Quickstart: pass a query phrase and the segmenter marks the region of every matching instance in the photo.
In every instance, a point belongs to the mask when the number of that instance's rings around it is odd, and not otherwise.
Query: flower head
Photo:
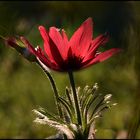
[[[44,51],[39,47],[35,50],[30,43],[24,37],[20,37],[23,42],[38,59],[48,67],[51,69],[58,71],[67,71],[71,70],[73,71],[81,69],[103,61],[107,59],[113,55],[119,52],[121,50],[118,48],[113,48],[108,50],[104,52],[99,52],[98,49],[101,45],[102,46],[107,43],[109,38],[107,34],[102,34],[97,37],[94,40],[92,36],[93,34],[93,23],[91,18],[88,18],[87,20],[83,22],[81,26],[76,30],[72,37],[71,37],[69,41],[66,33],[63,28],[60,34],[60,30],[55,27],[50,27],[49,32],[42,26],[39,26],[39,30],[44,42]]]

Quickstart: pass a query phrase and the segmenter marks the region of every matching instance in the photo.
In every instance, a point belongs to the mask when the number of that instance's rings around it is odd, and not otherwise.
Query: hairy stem
[[[63,117],[62,109],[59,102],[59,94],[57,89],[56,86],[55,82],[51,74],[43,67],[41,67],[43,66],[39,63],[36,64],[40,64],[39,65],[43,70],[47,76],[50,82],[54,93],[55,99],[55,103],[57,107],[57,108],[60,118],[64,118]]]
[[[72,71],[69,71],[68,73],[70,81],[71,87],[72,87],[72,91],[73,95],[75,108],[77,117],[78,124],[81,125],[82,124],[81,115],[79,104],[77,95],[76,91],[75,84]]]

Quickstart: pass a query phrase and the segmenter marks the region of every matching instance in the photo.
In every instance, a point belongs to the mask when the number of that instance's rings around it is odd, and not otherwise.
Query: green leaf
[[[39,119],[44,119],[44,117],[46,117],[54,121],[56,121],[60,123],[64,123],[64,121],[60,118],[54,114],[49,113],[46,109],[40,108],[38,109],[34,109],[33,112],[37,115]]]
[[[96,111],[102,104],[104,100],[104,95],[103,97],[100,93],[100,97],[98,94],[98,99],[96,104],[95,102],[95,107],[91,115],[90,119],[92,119],[92,118]]]
[[[67,88],[69,87],[66,87],[65,92],[67,96],[68,100],[71,105],[73,105],[73,103],[70,95],[71,93],[69,89]]]
[[[73,139],[74,137],[73,131],[70,129],[70,125],[68,125],[64,123],[60,123],[51,119],[48,117],[42,114],[38,111],[34,109],[33,111],[35,111],[33,112],[39,116],[42,116],[40,117],[42,118],[38,117],[34,120],[34,122],[42,124],[46,124],[60,131],[61,132],[62,132],[67,135],[68,139]]]
[[[64,99],[60,97],[58,98],[60,102],[65,108],[68,113],[70,118],[72,122],[74,121],[74,117],[73,113],[74,115],[74,110],[72,106]]]
[[[81,107],[83,111],[84,107],[90,99],[90,97],[91,99],[93,95],[89,92],[85,97],[84,96],[81,102]]]
[[[93,103],[97,98],[99,95],[95,95],[95,96],[92,95],[90,99],[89,97],[89,99],[85,105],[83,109],[83,114],[85,121],[86,125],[87,124],[88,114],[89,109]]]

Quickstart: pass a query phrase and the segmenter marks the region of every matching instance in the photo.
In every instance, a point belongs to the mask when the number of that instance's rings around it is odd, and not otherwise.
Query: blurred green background
[[[123,52],[112,57],[104,62],[83,70],[74,73],[76,84],[76,86],[84,87],[86,85],[93,85],[96,81],[99,86],[99,93],[106,94],[113,94],[113,101],[118,103],[118,105],[104,113],[103,117],[97,121],[96,125],[97,131],[96,138],[123,138],[129,131],[129,135],[134,138],[140,138],[140,130],[139,126],[140,120],[140,107],[139,103],[140,99],[140,40],[140,2],[136,1],[113,2],[99,1],[53,1],[32,1],[26,2],[22,1],[10,2],[11,1],[4,2],[0,1],[0,35],[5,36],[25,36],[35,47],[38,45],[42,46],[43,44],[38,28],[39,25],[44,25],[48,30],[50,26],[55,26],[59,28],[64,28],[70,37],[73,33],[80,25],[84,21],[89,17],[93,17],[94,27],[94,37],[107,31],[111,35],[110,40],[107,44],[105,49],[116,47],[123,49]],[[52,112],[56,113],[52,89],[47,78],[41,69],[35,64],[29,62],[22,57],[14,50],[5,46],[2,40],[0,40],[0,124],[0,138],[45,138],[56,133],[56,130],[47,126],[35,124],[33,123],[34,117],[31,109],[37,108],[40,106],[47,109]],[[66,73],[61,73],[52,71],[52,75],[56,81],[57,86],[61,95],[64,95],[65,87],[69,85],[68,77]]]

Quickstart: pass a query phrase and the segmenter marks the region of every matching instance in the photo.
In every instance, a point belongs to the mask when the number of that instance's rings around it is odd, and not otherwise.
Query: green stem
[[[76,91],[75,84],[72,71],[70,71],[68,72],[69,76],[70,82],[72,89],[73,93],[72,91],[73,95],[74,101],[76,112],[78,124],[82,125],[80,124],[82,124],[81,115],[79,104],[77,95]]]
[[[52,88],[54,92],[55,98],[55,103],[57,107],[60,118],[64,118],[63,117],[62,109],[59,103],[59,95],[58,91],[56,87],[55,81],[53,79],[52,75],[44,68],[40,65],[40,63],[36,63],[38,64],[39,64],[39,65],[43,70],[47,76],[50,81]]]

